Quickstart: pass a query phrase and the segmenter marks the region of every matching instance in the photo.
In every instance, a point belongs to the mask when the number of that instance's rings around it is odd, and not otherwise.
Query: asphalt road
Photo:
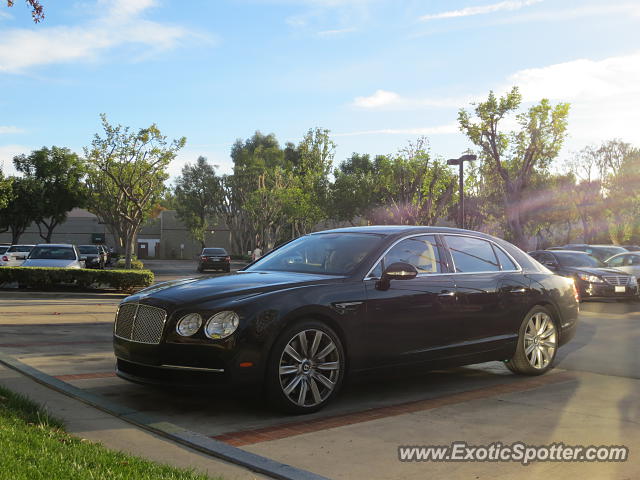
[[[432,372],[408,378],[386,378],[347,385],[341,396],[325,410],[303,418],[281,415],[267,408],[259,392],[193,391],[168,390],[132,384],[113,376],[114,357],[110,346],[117,297],[32,298],[27,294],[3,294],[0,298],[0,350],[32,366],[90,392],[176,424],[284,462],[334,478],[449,478],[530,478],[544,476],[571,478],[638,478],[637,454],[624,464],[545,463],[524,467],[518,464],[480,464],[404,463],[397,460],[397,445],[442,444],[461,439],[474,444],[517,441],[539,444],[562,441],[566,444],[626,444],[635,452],[640,451],[640,353],[640,303],[582,303],[579,328],[573,341],[559,350],[556,370],[534,380],[513,375],[499,362]],[[195,275],[195,262],[147,262],[161,280]]]

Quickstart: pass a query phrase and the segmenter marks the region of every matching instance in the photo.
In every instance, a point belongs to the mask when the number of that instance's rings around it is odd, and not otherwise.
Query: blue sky
[[[544,97],[572,103],[568,138],[562,159],[587,144],[615,137],[640,145],[640,1],[575,0],[173,0],[124,0],[66,1],[43,0],[46,16],[42,23],[33,25],[27,6],[19,0],[13,8],[0,7],[0,158],[5,174],[12,174],[11,157],[45,145],[67,146],[79,152],[100,129],[99,114],[104,111],[112,122],[139,128],[155,122],[168,137],[187,136],[187,145],[171,166],[171,174],[178,174],[182,165],[204,154],[224,172],[230,172],[229,150],[235,139],[250,137],[255,130],[276,134],[281,143],[299,140],[308,128],[318,126],[330,129],[337,145],[336,164],[354,153],[392,153],[421,134],[429,138],[433,153],[446,158],[458,155],[470,145],[456,127],[457,110],[485,97],[490,89],[500,92],[519,84],[528,105]]]

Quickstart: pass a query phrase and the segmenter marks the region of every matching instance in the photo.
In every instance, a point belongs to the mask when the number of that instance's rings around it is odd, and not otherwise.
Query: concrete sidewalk
[[[241,467],[222,461],[188,448],[178,445],[86,404],[50,389],[15,371],[0,365],[0,384],[14,392],[24,395],[43,406],[54,416],[63,421],[68,432],[81,438],[100,443],[109,448],[182,468],[191,468],[214,477],[221,477],[227,480],[243,480],[268,478]]]

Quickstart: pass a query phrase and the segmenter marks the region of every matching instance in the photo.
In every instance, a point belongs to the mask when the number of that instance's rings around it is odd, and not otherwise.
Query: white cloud
[[[365,109],[384,109],[403,110],[420,109],[428,107],[445,108],[458,108],[472,102],[479,101],[481,97],[468,95],[460,97],[445,97],[433,98],[405,97],[395,92],[378,89],[370,96],[356,97],[351,104],[354,107]]]
[[[24,129],[19,128],[14,126],[0,126],[0,134],[20,134],[25,132]]]
[[[36,66],[77,61],[95,60],[103,53],[116,47],[128,44],[139,44],[153,51],[160,51],[172,48],[182,39],[191,34],[183,27],[168,25],[142,19],[140,15],[155,4],[155,0],[121,0],[113,1],[99,0],[97,10],[104,9],[104,14],[92,21],[78,26],[39,27],[35,29],[6,29],[0,39],[0,71],[18,73]]]
[[[402,129],[384,129],[350,132],[333,134],[336,137],[358,136],[365,135],[378,135],[382,134],[389,135],[432,135],[453,134],[458,132],[458,125],[454,123],[444,125],[429,127],[408,128]]]
[[[482,6],[468,7],[462,9],[424,15],[419,18],[420,21],[427,21],[441,19],[454,18],[472,16],[493,13],[500,11],[512,11],[542,2],[544,0],[510,0]]]
[[[389,91],[379,89],[370,96],[362,97],[356,97],[353,102],[353,105],[360,108],[377,108],[396,105],[402,100],[399,94]]]
[[[318,36],[324,37],[340,35],[342,34],[354,32],[356,29],[353,27],[347,27],[349,28],[345,28],[329,30],[320,31],[318,32]]]

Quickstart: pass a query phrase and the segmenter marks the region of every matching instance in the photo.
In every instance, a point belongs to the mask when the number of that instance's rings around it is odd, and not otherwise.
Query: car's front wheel
[[[544,373],[552,367],[558,347],[558,333],[556,320],[548,309],[542,306],[536,306],[526,315],[520,327],[517,346],[514,356],[505,363],[508,368],[515,373],[530,375],[539,375]]]
[[[319,410],[333,399],[341,387],[345,370],[345,354],[341,341],[335,332],[323,322],[308,320],[296,324],[285,331],[275,343],[270,356],[267,374],[267,392],[272,403],[280,409],[290,413],[310,413]]]

